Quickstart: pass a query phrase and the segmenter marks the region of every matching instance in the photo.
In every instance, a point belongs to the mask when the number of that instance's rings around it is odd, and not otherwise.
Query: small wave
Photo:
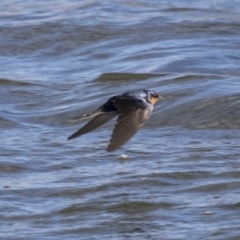
[[[34,84],[29,82],[17,81],[9,79],[4,78],[0,78],[0,87],[1,85],[8,86],[31,86],[36,84]]]
[[[9,119],[4,118],[0,116],[0,127],[3,128],[13,128],[19,126],[19,125],[18,123],[13,121]]]
[[[145,80],[156,77],[164,76],[167,74],[157,74],[143,73],[139,74],[129,73],[119,73],[115,72],[117,73],[105,73],[101,75],[97,78],[96,77],[95,81],[138,81]]]
[[[203,129],[210,129],[208,128],[217,129],[240,129],[240,95],[238,94],[236,95],[226,96],[222,96],[216,97],[212,99],[204,99],[196,100],[188,99],[188,101],[182,102],[176,105],[166,107],[167,109],[161,111],[161,115],[157,123],[166,126],[174,126],[178,125],[183,126],[188,128]]]

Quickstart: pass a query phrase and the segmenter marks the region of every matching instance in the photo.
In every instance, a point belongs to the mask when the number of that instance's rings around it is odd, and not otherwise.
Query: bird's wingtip
[[[118,147],[108,146],[106,150],[108,152],[112,152],[116,150],[117,150]]]
[[[68,137],[67,140],[71,140],[73,137],[74,139],[73,135],[72,135]]]

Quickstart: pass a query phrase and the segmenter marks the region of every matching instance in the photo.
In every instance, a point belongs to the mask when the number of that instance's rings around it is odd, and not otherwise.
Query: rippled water
[[[240,83],[240,52],[239,48],[240,34],[240,1],[223,0],[201,1],[150,1],[144,0],[88,1],[34,1],[2,0],[0,20],[0,175],[0,239],[229,239],[240,239]],[[67,137],[79,128],[81,123],[67,123],[68,119],[93,110],[113,95],[120,94],[131,89],[153,89],[165,98],[157,104],[149,121],[129,142],[116,152],[110,153],[105,151],[114,124],[114,120],[94,132],[68,142]],[[123,154],[131,157],[124,160],[118,157]]]

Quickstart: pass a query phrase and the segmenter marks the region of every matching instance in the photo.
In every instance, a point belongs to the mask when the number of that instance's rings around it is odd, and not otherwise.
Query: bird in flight
[[[83,116],[72,119],[69,121],[75,121],[81,119],[94,118],[86,124],[76,132],[71,135],[68,140],[78,137],[91,131],[99,127],[110,120],[116,116],[118,116],[107,150],[108,151],[113,151],[117,149],[127,142],[139,129],[143,126],[150,116],[153,109],[153,105],[161,98],[157,93],[151,90],[137,90],[133,91],[127,92],[123,94],[111,97],[109,100],[96,110],[89,114],[84,114]]]

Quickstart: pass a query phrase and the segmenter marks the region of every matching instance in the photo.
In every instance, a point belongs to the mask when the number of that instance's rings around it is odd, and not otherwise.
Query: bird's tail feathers
[[[75,122],[87,119],[98,116],[98,115],[103,113],[102,112],[100,109],[97,109],[97,110],[91,113],[81,115],[81,116],[67,120],[68,124],[69,123]]]

